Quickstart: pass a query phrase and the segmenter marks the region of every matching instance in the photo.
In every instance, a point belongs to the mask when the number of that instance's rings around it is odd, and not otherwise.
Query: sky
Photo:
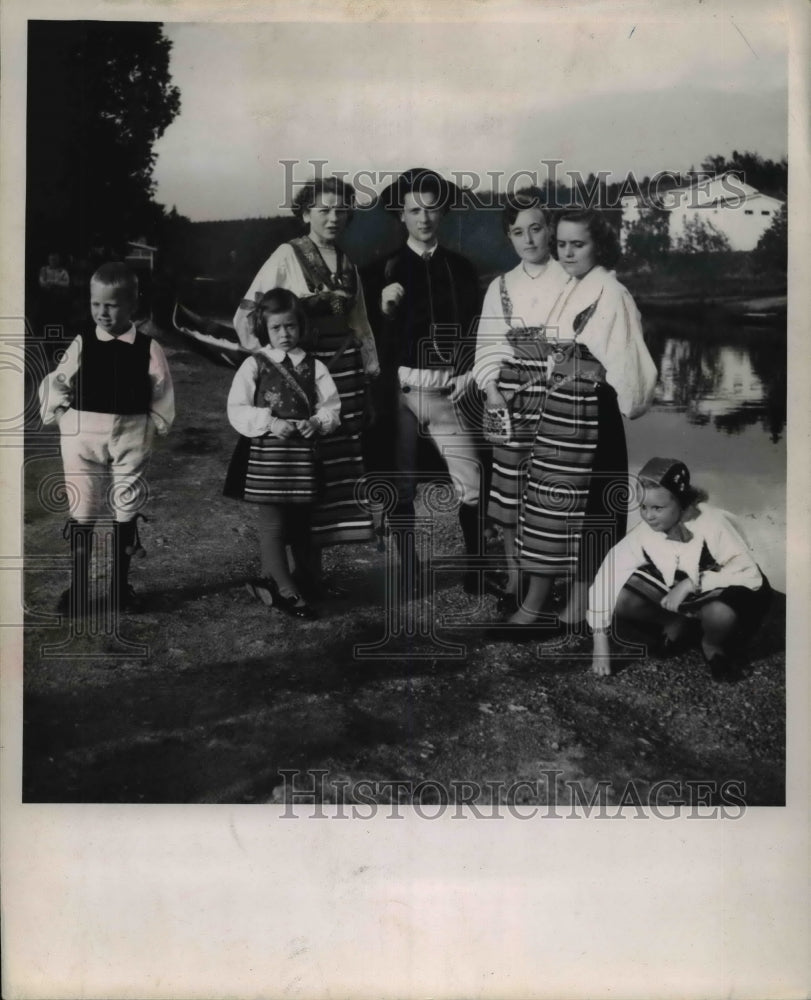
[[[729,5],[713,5],[704,16],[639,19],[639,14],[599,21],[595,17],[518,23],[215,23],[165,23],[164,32],[172,40],[171,74],[181,93],[181,112],[156,145],[157,200],[196,221],[284,214],[285,192],[314,172],[308,161],[327,160],[323,171],[374,172],[360,177],[361,186],[380,191],[379,173],[426,165],[442,172],[470,171],[492,187],[487,172],[502,171],[501,189],[517,171],[537,171],[544,181],[549,158],[563,161],[558,170],[609,171],[616,178],[697,167],[706,156],[747,149],[775,159],[787,153],[787,61],[785,25],[753,9],[736,16]]]

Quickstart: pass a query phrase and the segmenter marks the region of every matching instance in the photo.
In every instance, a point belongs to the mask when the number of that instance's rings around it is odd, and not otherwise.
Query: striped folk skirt
[[[312,504],[318,494],[318,482],[311,443],[301,440],[285,440],[267,435],[251,439],[242,495],[245,501],[259,503]]]
[[[609,549],[625,536],[629,494],[625,433],[614,390],[607,384],[576,380],[549,387],[531,454],[527,480],[519,512],[516,550],[523,570],[532,574],[567,577],[590,584]]]
[[[498,389],[510,399],[509,407],[514,439],[504,444],[494,444],[492,450],[492,471],[487,513],[488,518],[505,527],[516,529],[521,501],[527,486],[527,478],[532,448],[545,397],[546,362],[541,360],[516,359],[506,361],[502,366],[498,383]]]
[[[374,537],[372,516],[355,499],[356,485],[364,474],[361,440],[365,398],[365,381],[360,349],[353,344],[332,365],[330,371],[341,399],[341,423],[335,432],[318,440],[322,475],[322,489],[312,512],[312,539],[314,547],[322,547],[336,544],[369,541]],[[333,332],[321,330],[317,346],[311,353],[326,365],[330,364],[334,355],[346,338],[346,330]]]

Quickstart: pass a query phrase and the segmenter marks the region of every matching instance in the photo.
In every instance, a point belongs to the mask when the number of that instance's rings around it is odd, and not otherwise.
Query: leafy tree
[[[120,248],[125,240],[141,234],[154,239],[164,211],[153,201],[154,144],[179,112],[181,95],[171,82],[169,60],[171,45],[158,23],[101,21],[30,21],[28,39],[27,223],[29,264],[35,265],[47,247],[72,250],[84,254],[93,244]]]
[[[788,262],[788,214],[787,207],[785,203],[773,220],[771,225],[761,236],[754,250],[755,259],[759,267],[773,270],[786,271]]]
[[[726,236],[710,222],[701,218],[697,212],[690,218],[685,218],[684,227],[681,234],[675,239],[674,249],[683,253],[699,253],[725,251],[732,249]]]
[[[785,199],[788,185],[788,164],[786,156],[777,161],[764,158],[756,153],[748,151],[740,152],[734,149],[729,157],[718,155],[708,156],[701,164],[702,170],[717,174],[733,170],[746,183],[762,192],[778,198]]]
[[[640,210],[639,218],[629,223],[624,223],[624,254],[630,261],[652,263],[665,257],[670,250],[669,221],[669,213],[655,208],[644,208]]]

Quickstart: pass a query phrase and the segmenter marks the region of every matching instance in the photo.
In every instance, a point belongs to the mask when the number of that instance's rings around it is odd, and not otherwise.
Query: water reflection
[[[682,330],[670,323],[665,327],[650,320],[646,325],[646,338],[660,374],[656,395],[656,406],[682,410],[688,422],[697,425],[711,425],[728,434],[737,434],[747,428],[759,426],[775,444],[780,441],[786,425],[786,364],[784,331],[766,327],[759,329],[724,330],[722,334],[685,324]]]

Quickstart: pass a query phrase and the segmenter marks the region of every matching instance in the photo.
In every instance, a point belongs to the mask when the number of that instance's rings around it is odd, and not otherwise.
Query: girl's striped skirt
[[[318,487],[312,445],[302,439],[284,440],[268,435],[261,437],[251,439],[242,495],[244,501],[260,503],[312,504],[317,495]]]
[[[313,509],[312,538],[314,546],[321,547],[342,543],[369,541],[373,538],[372,515],[357,502],[355,495],[356,485],[365,473],[360,445],[365,399],[365,381],[360,349],[353,342],[334,363],[334,354],[346,340],[347,330],[323,328],[328,325],[324,323],[319,331],[318,343],[310,352],[329,367],[341,399],[341,423],[335,432],[318,440],[323,488]]]
[[[625,536],[628,503],[630,498],[624,428],[613,388],[606,383],[564,379],[549,386],[531,455],[528,475],[519,514],[516,548],[523,570],[533,574],[566,577],[590,583],[608,550]]]

